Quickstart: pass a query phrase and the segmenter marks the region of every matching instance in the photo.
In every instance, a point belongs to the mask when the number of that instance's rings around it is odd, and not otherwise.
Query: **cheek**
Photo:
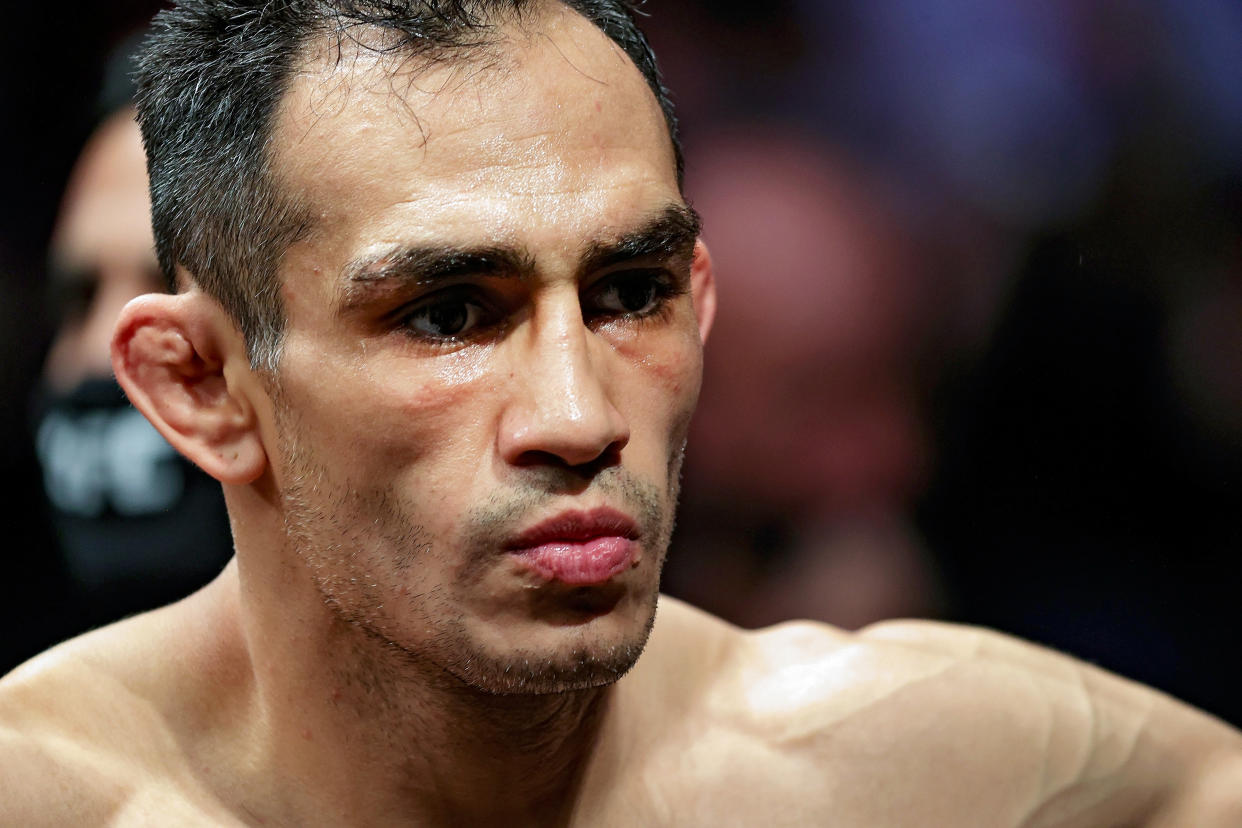
[[[702,375],[702,349],[696,330],[692,332],[678,325],[649,336],[637,335],[630,340],[615,343],[618,353],[627,359],[630,367],[631,386],[624,390],[624,397],[632,401],[634,413],[649,419],[665,419],[674,441],[683,437],[697,401]]]
[[[465,458],[478,458],[491,442],[488,426],[494,417],[497,384],[490,369],[490,355],[475,349],[465,349],[431,361],[393,360],[390,365],[377,364],[368,369],[365,381],[372,404],[360,414],[369,418],[367,426],[373,433],[374,447],[394,466],[408,466],[416,461],[435,463],[438,458],[454,458],[453,468],[447,471],[459,476],[480,465],[476,462],[465,462]]]
[[[398,474],[416,464],[424,471],[439,458],[472,456],[487,439],[484,432],[495,384],[490,381],[485,355],[470,353],[468,349],[432,360],[395,356],[383,359],[335,364],[327,362],[316,365],[310,381],[288,400],[290,408],[298,413],[298,427],[304,438],[320,456],[331,454],[333,466],[351,470],[351,483],[368,488],[383,488]],[[454,470],[459,473],[479,464],[457,463]]]

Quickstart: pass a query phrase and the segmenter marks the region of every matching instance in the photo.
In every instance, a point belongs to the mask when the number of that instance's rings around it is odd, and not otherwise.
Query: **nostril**
[[[553,452],[538,450],[528,450],[523,452],[516,458],[512,462],[513,465],[522,467],[559,465],[564,466],[568,466],[568,464]]]
[[[624,441],[617,440],[608,445],[603,451],[592,457],[586,458],[572,456],[567,452],[561,452],[545,450],[528,450],[520,454],[514,461],[513,465],[526,467],[535,466],[553,466],[575,471],[584,476],[591,477],[608,468],[620,465]]]
[[[590,465],[595,466],[597,471],[613,466],[617,466],[621,464],[621,455],[624,445],[623,441],[617,440],[610,444],[595,460],[591,461]]]

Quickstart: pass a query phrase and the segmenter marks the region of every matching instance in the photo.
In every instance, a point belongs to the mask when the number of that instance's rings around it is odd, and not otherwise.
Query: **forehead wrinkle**
[[[365,129],[380,121],[376,107],[396,111],[415,128],[410,137],[426,156],[431,142],[459,142],[459,133],[467,137],[486,122],[499,120],[521,123],[524,114],[511,108],[498,109],[482,102],[490,85],[523,78],[520,68],[535,42],[547,44],[543,50],[591,83],[610,87],[621,82],[618,76],[599,80],[604,61],[633,70],[618,46],[601,33],[591,42],[608,48],[587,53],[570,37],[569,20],[591,25],[575,11],[559,4],[540,4],[540,13],[496,22],[483,43],[437,56],[405,47],[377,53],[356,39],[339,45],[329,32],[308,45],[295,84],[281,103],[283,132],[278,143],[279,166],[285,170],[315,171],[316,181],[326,159],[313,147],[327,121],[336,122],[332,129]],[[557,134],[537,123],[530,123],[531,131],[524,135],[503,128],[494,146],[482,148],[481,165],[470,171],[476,179],[485,176],[489,169],[505,168],[519,172],[539,167],[549,144],[556,144]],[[450,118],[446,124],[443,112],[423,111],[445,95],[478,99],[480,118]],[[519,191],[555,192],[522,180]],[[658,110],[652,91],[642,82],[642,94]],[[398,76],[410,80],[404,91],[396,87]],[[360,102],[359,96],[375,95],[375,101]],[[481,79],[481,74],[494,76],[491,82]],[[342,119],[350,110],[357,114]]]
[[[382,121],[367,116],[366,112],[377,106],[399,115],[412,125],[418,136],[410,135],[426,160],[430,139],[441,140],[479,128],[481,121],[444,127],[439,118],[433,127],[412,100],[419,94],[430,100],[472,84],[475,96],[481,99],[486,90],[478,75],[504,75],[504,54],[499,48],[477,49],[473,53],[491,52],[492,60],[467,60],[460,51],[455,61],[431,60],[415,66],[407,62],[396,68],[382,66],[382,61],[396,59],[389,55],[378,55],[364,65],[336,70],[318,61],[322,69],[314,70],[310,60],[298,74],[277,107],[270,152],[272,178],[288,192],[297,193],[307,205],[312,231],[329,219],[341,199],[338,182],[329,182],[321,174],[353,159],[324,156],[318,149],[323,130],[363,131]],[[421,75],[439,70],[445,70],[445,80],[432,84],[436,89],[424,89],[416,83]],[[536,148],[554,138],[550,131],[532,135],[522,142]],[[411,78],[406,95],[392,87],[400,73]],[[515,168],[499,160],[486,166],[492,169]],[[407,201],[427,200],[431,192],[413,195]],[[532,157],[528,167],[536,169],[539,163]],[[477,170],[475,178],[482,177],[488,168]],[[361,102],[358,98],[372,96],[373,101]],[[327,183],[331,190],[321,189]]]

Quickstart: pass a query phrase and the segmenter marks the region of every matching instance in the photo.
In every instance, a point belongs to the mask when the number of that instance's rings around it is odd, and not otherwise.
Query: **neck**
[[[437,667],[339,618],[312,587],[304,571],[250,572],[245,561],[233,573],[243,634],[255,683],[252,713],[259,722],[247,766],[254,768],[247,809],[260,812],[263,802],[277,802],[278,814],[295,817],[294,822],[325,822],[329,813],[355,824],[398,820],[421,824],[565,824],[577,798],[587,758],[597,742],[612,694],[611,687],[549,695],[494,695],[477,690]]]

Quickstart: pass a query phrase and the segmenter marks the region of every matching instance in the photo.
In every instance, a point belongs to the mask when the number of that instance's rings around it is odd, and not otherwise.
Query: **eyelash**
[[[610,318],[638,322],[658,321],[667,318],[672,308],[671,300],[685,293],[685,289],[680,281],[667,271],[653,268],[649,269],[624,271],[604,277],[595,283],[584,296],[598,295],[611,288],[620,288],[628,281],[632,282],[641,278],[645,282],[644,287],[650,287],[653,291],[650,308],[642,311],[620,311],[606,310],[595,313],[587,312],[584,307],[584,317],[587,324],[606,321]]]
[[[506,314],[472,287],[450,287],[421,298],[399,310],[394,316],[396,325],[408,336],[430,345],[455,347],[492,335],[504,327]],[[615,320],[642,324],[664,320],[672,313],[672,299],[687,293],[684,281],[666,270],[653,268],[618,272],[601,278],[582,293],[584,323],[594,328]],[[455,305],[478,307],[483,320],[459,334],[440,335],[417,330],[413,321],[419,314],[429,312],[438,307],[450,307]],[[608,309],[592,310],[587,307],[588,302],[611,289],[620,289],[641,279],[644,287],[651,289],[650,308],[637,311],[628,311]]]
[[[425,343],[434,345],[457,346],[480,338],[495,331],[498,325],[504,319],[504,314],[472,288],[450,287],[426,296],[403,308],[396,315],[396,323],[406,335]],[[413,320],[420,314],[438,307],[450,307],[454,305],[479,307],[483,320],[461,334],[439,335],[417,330]]]

